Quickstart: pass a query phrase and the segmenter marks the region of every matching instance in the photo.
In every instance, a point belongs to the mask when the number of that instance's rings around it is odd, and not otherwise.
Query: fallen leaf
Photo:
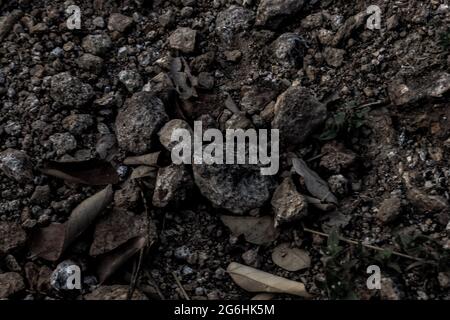
[[[314,196],[319,199],[330,203],[337,204],[337,198],[333,195],[328,186],[327,182],[321,179],[319,175],[308,167],[306,163],[302,160],[297,158],[293,158],[292,161],[293,165],[293,169],[304,179],[307,190]]]
[[[54,223],[37,231],[33,237],[31,248],[32,253],[44,259],[51,261],[56,261],[75,239],[83,233],[106,207],[112,202],[113,196],[112,186],[110,184],[108,187],[86,199],[73,210],[68,221],[63,224]]]
[[[298,282],[287,279],[250,267],[237,263],[233,262],[228,265],[227,271],[238,286],[247,291],[252,292],[279,293],[291,294],[307,298],[313,297],[307,292],[303,283]]]
[[[129,259],[140,250],[146,246],[147,241],[145,237],[137,237],[130,240],[118,248],[102,256],[99,261],[97,269],[97,273],[99,277],[99,283],[101,284],[109,277],[115,272]]]
[[[159,158],[160,152],[160,151],[156,152],[143,155],[137,156],[128,157],[124,160],[124,164],[129,166],[136,165],[152,166],[156,166]]]
[[[296,271],[310,267],[311,260],[309,255],[306,251],[296,248],[291,248],[288,243],[284,243],[277,246],[272,253],[272,259],[275,264],[284,269],[290,271]]]
[[[143,178],[146,177],[156,177],[157,173],[157,168],[155,167],[144,166],[140,166],[136,168],[135,168],[132,173],[130,177],[130,180]]]
[[[103,160],[91,159],[91,160],[75,162],[67,162],[47,161],[40,170],[42,173],[76,183],[91,185],[100,185],[115,184],[119,182],[119,177],[117,172],[111,164],[111,163]]]
[[[274,294],[264,293],[259,293],[261,294],[257,294],[249,300],[263,301],[270,300],[272,300],[273,299],[275,295]]]
[[[234,235],[238,236],[243,235],[248,242],[259,245],[272,242],[276,239],[278,235],[278,231],[274,227],[273,219],[268,216],[256,217],[243,217],[222,215],[221,220],[231,231]]]

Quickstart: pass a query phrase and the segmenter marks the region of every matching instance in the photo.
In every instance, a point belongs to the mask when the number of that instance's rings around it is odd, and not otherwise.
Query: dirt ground
[[[285,289],[279,276],[302,284],[313,299],[450,299],[449,155],[450,151],[450,10],[446,0],[413,1],[221,0],[138,0],[108,1],[0,0],[0,299],[250,299],[272,280],[279,291],[270,299],[303,299]],[[202,121],[203,128],[234,129],[278,129],[280,133],[280,168],[275,176],[262,176],[251,166],[172,165],[170,135],[174,128],[194,128],[194,121]],[[230,267],[233,262],[252,267],[262,284],[240,279]],[[70,290],[66,284],[69,266],[78,266],[82,275],[81,290]],[[381,273],[381,290],[367,289],[368,266],[378,266]],[[380,10],[379,27],[372,23],[377,11],[366,11],[371,6]],[[81,27],[71,28],[78,7]],[[293,164],[303,158],[303,172]],[[75,4],[75,11],[65,10]]]

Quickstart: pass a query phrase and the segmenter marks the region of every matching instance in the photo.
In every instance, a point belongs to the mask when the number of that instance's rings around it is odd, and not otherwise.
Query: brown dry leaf
[[[250,267],[237,263],[233,262],[228,265],[227,271],[238,286],[247,291],[251,292],[282,293],[300,296],[306,298],[311,298],[312,296],[307,292],[303,283],[298,282],[287,279]]]
[[[302,160],[297,158],[292,158],[293,168],[299,175],[303,177],[307,190],[314,196],[319,199],[330,203],[337,204],[337,199],[334,195],[330,190],[328,186],[327,182],[321,179],[319,175],[308,167],[306,163]]]
[[[47,161],[40,170],[42,173],[76,183],[91,185],[100,185],[115,184],[119,182],[119,177],[115,169],[109,162],[95,159],[91,159],[91,160],[75,162],[67,162]]]
[[[270,216],[254,217],[243,217],[223,215],[221,217],[222,222],[229,228],[234,235],[238,236],[243,235],[248,242],[259,245],[272,242],[277,238],[278,234],[277,230],[274,226],[273,220]]]
[[[31,250],[33,254],[50,261],[57,261],[61,255],[75,239],[83,233],[92,223],[97,217],[113,200],[113,193],[112,186],[110,185],[101,191],[86,199],[73,210],[68,221],[63,224],[54,223],[45,228],[39,229],[33,238]]]
[[[249,300],[264,301],[271,300],[273,299],[275,295],[274,294],[266,293],[259,293],[261,294],[257,294]]]
[[[152,166],[156,166],[159,158],[160,152],[160,151],[156,152],[143,155],[137,156],[128,157],[124,160],[124,164],[130,166],[137,165]]]
[[[132,173],[130,177],[130,180],[143,178],[148,177],[156,177],[157,173],[157,168],[155,167],[144,166],[140,166],[136,168],[135,168]]]
[[[130,240],[118,248],[104,255],[100,258],[99,263],[97,269],[97,273],[99,277],[100,285],[110,276],[115,272],[127,261],[135,254],[140,250],[145,247],[147,242],[146,237],[137,237]]]
[[[277,246],[272,253],[272,259],[275,264],[284,269],[290,271],[296,271],[310,267],[311,260],[309,255],[306,251],[296,248],[291,248],[288,243],[284,243]]]

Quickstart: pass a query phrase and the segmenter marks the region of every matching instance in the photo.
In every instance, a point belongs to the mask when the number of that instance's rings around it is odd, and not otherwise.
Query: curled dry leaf
[[[124,160],[124,164],[130,166],[137,165],[152,166],[156,166],[160,155],[160,151],[156,152],[143,155],[137,156],[128,157]]]
[[[55,262],[74,240],[84,232],[98,216],[113,200],[113,190],[111,184],[101,191],[88,198],[78,205],[72,212],[68,221],[63,224],[54,223],[37,231],[33,238],[31,248],[32,253],[44,259]]]
[[[274,226],[273,220],[270,216],[254,217],[243,217],[223,215],[221,217],[222,222],[229,228],[234,235],[238,236],[243,235],[248,242],[259,245],[272,242],[277,238],[278,234],[277,230]]]
[[[237,263],[233,262],[228,265],[227,271],[230,275],[235,283],[243,289],[250,292],[280,293],[290,294],[300,296],[305,298],[309,298],[313,297],[306,291],[304,284],[271,274],[260,270]]]
[[[311,170],[303,160],[296,158],[292,158],[293,168],[299,175],[303,177],[307,189],[312,195],[321,200],[330,203],[337,204],[337,198],[333,195],[328,186],[327,182],[320,178],[320,177],[315,171]]]
[[[275,264],[284,269],[290,271],[296,271],[310,267],[311,260],[309,255],[306,251],[296,248],[291,248],[288,243],[284,243],[277,246],[272,253],[272,259]]]
[[[99,263],[97,268],[97,272],[99,279],[100,285],[109,277],[115,272],[127,261],[135,254],[146,246],[147,242],[146,237],[137,237],[130,240],[118,248],[100,257]]]
[[[274,298],[274,294],[266,293],[259,293],[261,294],[256,294],[255,296],[250,299],[252,300],[261,301],[272,300]]]
[[[111,164],[111,163],[103,160],[91,159],[91,160],[75,162],[67,162],[47,161],[40,170],[42,173],[76,183],[91,185],[101,185],[114,184],[118,183],[119,179],[117,172]]]
[[[148,177],[156,177],[157,175],[157,169],[156,167],[144,166],[140,166],[136,168],[135,168],[132,173],[130,177],[130,180],[143,178]]]

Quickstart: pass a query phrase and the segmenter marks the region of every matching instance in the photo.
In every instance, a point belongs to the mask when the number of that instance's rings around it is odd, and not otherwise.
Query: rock
[[[258,268],[260,265],[260,261],[261,259],[258,254],[258,250],[256,249],[250,249],[243,253],[242,256],[241,256],[246,265],[251,266],[255,268]]]
[[[247,30],[250,28],[254,19],[254,14],[251,10],[245,9],[239,6],[231,5],[230,7],[222,11],[217,15],[216,22],[216,32],[221,39],[225,44],[229,45],[233,42],[234,38],[239,32]]]
[[[398,287],[391,278],[382,276],[381,281],[381,286],[380,295],[382,300],[400,300],[403,298],[403,294],[399,289]]]
[[[37,204],[43,204],[47,203],[50,199],[51,193],[50,187],[47,185],[43,185],[45,186],[37,186],[34,191],[30,199],[31,202]]]
[[[250,165],[231,165],[225,164],[221,165],[215,164],[210,165],[206,164],[194,164],[193,169],[195,182],[201,193],[217,207],[225,209],[237,214],[242,214],[256,208],[260,208],[271,196],[271,192],[274,186],[274,180],[269,176],[261,175],[259,167]]]
[[[115,13],[111,14],[108,20],[108,30],[113,31],[123,32],[127,30],[133,23],[133,19],[130,17],[123,15],[119,13]]]
[[[225,129],[247,129],[252,127],[252,123],[251,122],[244,114],[240,113],[238,114],[233,114],[225,123]]]
[[[83,133],[94,124],[94,121],[92,116],[88,114],[72,114],[63,119],[62,123],[64,128],[74,135],[80,135]]]
[[[173,164],[169,166],[159,169],[154,190],[152,202],[154,206],[162,208],[170,204],[174,204],[176,205],[186,200],[189,196],[194,186],[192,178],[185,165],[177,165]]]
[[[348,191],[349,182],[344,176],[339,174],[340,175],[331,175],[327,182],[329,186],[332,193],[342,197],[348,194],[349,189]]]
[[[377,218],[382,222],[384,223],[388,223],[393,221],[399,216],[401,208],[401,202],[400,198],[396,196],[392,196],[392,197],[384,200],[381,204],[377,214]]]
[[[115,207],[119,208],[126,209],[133,211],[139,204],[141,200],[141,191],[135,179],[129,179],[122,185],[120,190],[117,190],[114,194],[114,203]]]
[[[56,269],[52,273],[50,277],[50,283],[53,288],[57,290],[72,290],[66,285],[71,284],[75,284],[70,280],[74,279],[72,277],[77,269],[81,269],[76,263],[70,260],[65,260],[57,265]]]
[[[66,133],[56,133],[49,137],[49,139],[52,143],[54,149],[59,156],[66,154],[68,152],[75,150],[77,147],[77,142],[75,138],[69,133],[65,132]]]
[[[387,30],[391,31],[395,29],[399,26],[400,22],[398,15],[392,15],[392,16],[388,18],[386,22],[386,26]]]
[[[176,141],[173,142],[171,137],[172,137],[173,132],[177,129],[183,129],[188,130],[191,135],[192,138],[193,136],[193,132],[190,126],[186,121],[179,119],[175,119],[168,121],[161,129],[158,133],[159,139],[159,140],[164,147],[169,151],[171,151],[173,147],[179,143],[180,142]]]
[[[290,177],[284,179],[282,183],[277,187],[272,197],[271,204],[273,209],[275,213],[275,227],[277,227],[284,223],[287,223],[295,221],[305,217],[308,213],[308,209],[307,202],[304,196],[298,192],[294,183]]]
[[[242,55],[242,52],[239,50],[234,50],[228,51],[224,51],[224,55],[227,61],[236,62],[237,62],[241,59]]]
[[[83,83],[77,78],[73,76],[68,72],[63,72],[56,75],[51,78],[51,85],[50,94],[53,99],[64,106],[71,107],[80,107],[87,103],[94,95],[92,87],[88,84]]]
[[[403,76],[392,81],[388,87],[388,92],[393,104],[397,106],[402,106],[419,102],[424,99],[442,98],[450,89],[450,74],[445,72],[433,72],[433,73],[419,77],[412,77],[408,79],[404,79]]]
[[[85,300],[128,300],[129,285],[112,285],[110,286],[101,286],[96,289],[92,292],[83,296]],[[135,289],[132,296],[131,295],[131,300],[148,300],[146,296],[139,290]]]
[[[166,28],[172,26],[176,21],[176,15],[174,11],[170,9],[165,12],[166,13],[161,14],[158,18],[160,25]]]
[[[332,172],[336,173],[340,173],[341,171],[350,169],[354,164],[356,160],[357,155],[352,151],[348,149],[342,144],[335,141],[327,143],[322,147],[321,152],[323,155],[320,161],[320,166]]]
[[[439,272],[438,276],[438,280],[440,287],[446,289],[450,288],[450,272]]]
[[[241,98],[240,105],[243,111],[251,115],[261,113],[266,106],[270,102],[276,97],[276,93],[272,89],[256,86],[243,86],[241,89]]]
[[[192,254],[188,246],[182,245],[184,246],[177,247],[174,251],[174,257],[179,260],[182,261],[187,261],[192,255]]]
[[[99,74],[101,71],[103,67],[103,59],[97,56],[93,55],[89,53],[85,53],[87,54],[83,54],[79,59],[78,57],[77,63],[79,67],[85,70],[90,71],[95,74]]]
[[[4,37],[8,35],[16,22],[23,15],[22,11],[18,10],[15,10],[10,13],[6,13],[6,14],[0,17],[0,41],[3,41]]]
[[[147,92],[140,92],[134,94],[131,98],[126,100],[124,107],[120,109],[115,123],[118,143],[121,148],[127,151],[139,154],[149,151],[153,141],[153,137],[168,119],[162,101],[158,98]]]
[[[139,73],[133,70],[124,70],[120,72],[118,76],[121,83],[124,84],[128,91],[132,93],[137,91],[142,88],[143,84],[143,81]]]
[[[323,28],[319,29],[317,33],[317,37],[319,41],[322,45],[328,46],[332,44],[334,34],[333,33],[333,32],[327,29],[326,29]]]
[[[327,64],[331,66],[336,68],[341,66],[343,64],[344,60],[344,56],[346,52],[345,50],[328,47],[327,46],[324,50],[323,55]]]
[[[29,158],[25,152],[9,148],[0,153],[0,170],[8,177],[22,183],[25,182],[29,182],[33,179],[32,166],[31,162]]]
[[[443,211],[448,209],[448,203],[446,199],[440,196],[428,195],[420,190],[413,187],[409,187],[406,194],[407,198],[416,209],[423,213],[435,213]]]
[[[364,11],[357,14],[347,19],[345,22],[339,29],[336,33],[332,41],[331,40],[331,45],[332,47],[336,47],[338,46],[346,40],[352,35],[353,31],[360,27],[366,22],[366,18],[367,14],[365,10]]]
[[[0,275],[0,299],[4,299],[9,297],[25,289],[25,284],[22,277],[19,273],[13,272],[9,272],[1,274]]]
[[[25,244],[26,240],[26,235],[25,231],[21,228],[19,224],[11,222],[0,222],[0,235],[1,233],[0,242],[0,255],[2,255],[21,247]]]
[[[94,238],[89,253],[92,256],[97,256],[111,251],[119,247],[119,246],[136,237],[149,237],[149,230],[148,217],[144,214],[136,214],[123,209],[114,208],[109,214],[104,215],[96,225],[93,238]]]
[[[197,31],[185,27],[181,27],[177,29],[170,35],[169,40],[170,48],[178,50],[185,53],[192,53],[195,49]]]
[[[110,50],[112,46],[112,42],[110,37],[106,34],[97,34],[95,35],[89,35],[83,38],[81,46],[87,52],[97,56],[101,56],[105,54]]]
[[[306,29],[316,29],[322,26],[324,18],[322,12],[318,12],[307,16],[301,21],[301,26]]]
[[[272,124],[272,129],[279,129],[280,133],[280,143],[286,145],[286,144],[295,145],[302,143],[326,120],[327,112],[326,106],[318,101],[315,97],[304,88],[297,86],[291,86],[277,98],[274,111],[275,115]]]
[[[92,24],[96,27],[101,29],[105,27],[105,22],[103,18],[104,17],[99,16],[97,17],[96,17],[92,20]]]
[[[261,1],[257,9],[256,24],[258,26],[266,27],[271,29],[275,29],[279,27],[284,20],[290,17],[299,13],[303,6],[304,2],[303,0],[261,0]]]
[[[206,72],[200,72],[198,76],[198,84],[200,88],[210,90],[214,87],[215,80],[214,76],[210,73]]]
[[[287,67],[291,67],[296,68],[302,66],[303,61],[304,49],[303,40],[298,34],[292,33],[284,33],[275,41],[273,45],[274,55],[276,59],[276,62]]]

